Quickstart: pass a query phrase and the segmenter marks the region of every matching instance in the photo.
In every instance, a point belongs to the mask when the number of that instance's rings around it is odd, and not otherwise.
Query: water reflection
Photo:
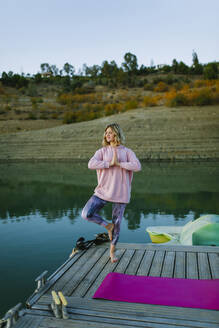
[[[1,172],[0,177],[0,198],[1,202],[0,211],[0,219],[6,222],[12,218],[16,218],[22,220],[28,220],[29,215],[39,215],[46,219],[47,223],[68,217],[72,224],[79,215],[83,207],[87,200],[91,195],[96,184],[96,173],[87,169],[87,163],[57,163],[53,165],[44,163],[25,163],[20,164],[0,165]],[[219,167],[218,163],[187,163],[165,164],[150,163],[142,165],[142,171],[134,175],[132,194],[132,201],[127,207],[125,213],[125,219],[128,223],[128,229],[135,230],[141,226],[141,220],[151,214],[174,215],[175,221],[180,220],[187,217],[189,212],[194,212],[194,218],[198,218],[202,213],[219,213],[219,207],[218,201],[219,192],[218,181],[219,171]],[[103,210],[103,214],[106,218],[111,216],[111,206],[107,205]]]

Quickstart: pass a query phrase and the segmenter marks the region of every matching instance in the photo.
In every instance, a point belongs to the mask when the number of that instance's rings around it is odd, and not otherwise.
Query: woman
[[[133,171],[141,171],[141,165],[134,152],[121,144],[124,143],[124,135],[119,125],[115,123],[106,126],[102,143],[103,147],[97,151],[88,163],[88,168],[97,170],[98,185],[95,189],[94,194],[88,201],[82,211],[82,217],[87,220],[101,225],[107,229],[109,237],[111,241],[110,250],[110,258],[112,263],[117,262],[118,260],[115,255],[115,246],[119,238],[120,228],[122,219],[126,205],[130,200],[131,184],[133,176]],[[108,202],[112,203],[112,223],[106,222],[98,213]]]

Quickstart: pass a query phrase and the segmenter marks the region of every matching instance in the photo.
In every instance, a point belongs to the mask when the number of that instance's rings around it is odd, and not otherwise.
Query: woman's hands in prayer
[[[111,161],[109,166],[120,166],[120,163],[118,161],[116,149],[117,148],[113,147],[113,157]]]

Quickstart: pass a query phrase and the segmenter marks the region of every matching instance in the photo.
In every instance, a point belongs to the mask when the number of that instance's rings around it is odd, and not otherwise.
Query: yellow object
[[[149,232],[149,236],[150,236],[152,242],[155,243],[165,243],[171,240],[172,239],[167,236],[163,234],[154,234],[151,232]]]
[[[52,291],[52,296],[54,301],[56,305],[60,305],[61,303],[59,298],[56,292],[54,291]]]
[[[146,230],[148,233],[151,239],[152,243],[166,243],[171,241],[171,243],[176,243],[177,245],[183,226],[150,226],[152,227],[147,227]]]
[[[62,292],[59,291],[58,294],[60,298],[63,305],[66,306],[67,306],[68,302],[67,304],[67,301]]]

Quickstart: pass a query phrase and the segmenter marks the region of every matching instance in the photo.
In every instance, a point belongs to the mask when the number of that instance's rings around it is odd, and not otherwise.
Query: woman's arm
[[[120,162],[119,165],[120,167],[125,169],[127,170],[134,171],[136,172],[141,170],[141,166],[140,162],[133,151],[129,149],[127,153],[127,157],[128,161],[126,162]]]
[[[101,149],[97,150],[93,157],[89,160],[88,164],[88,168],[91,169],[95,170],[96,169],[100,169],[109,168],[109,162],[105,161],[103,161],[103,157]]]

